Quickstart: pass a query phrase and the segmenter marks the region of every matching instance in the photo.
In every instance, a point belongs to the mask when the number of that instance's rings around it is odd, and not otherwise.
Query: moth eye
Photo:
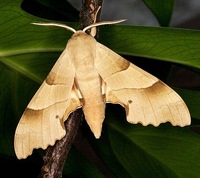
[[[132,100],[128,100],[128,102],[130,105],[133,101]]]

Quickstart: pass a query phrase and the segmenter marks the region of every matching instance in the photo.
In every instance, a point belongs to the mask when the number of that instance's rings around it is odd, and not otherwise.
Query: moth
[[[104,45],[97,42],[93,36],[87,34],[86,31],[94,27],[102,25],[118,23],[122,21],[106,21],[92,24],[83,29],[77,31],[70,27],[65,25],[52,23],[36,24],[39,25],[58,26],[68,29],[74,33],[68,42],[65,49],[38,90],[33,97],[24,112],[19,122],[15,132],[14,145],[16,155],[20,159],[25,158],[31,154],[34,148],[40,148],[45,149],[50,145],[54,145],[55,141],[61,139],[66,133],[64,123],[70,113],[82,107],[86,121],[90,128],[96,138],[100,137],[103,123],[105,116],[105,111],[106,103],[120,104],[126,110],[127,121],[133,124],[140,123],[145,126],[150,124],[157,126],[161,123],[169,122],[174,126],[182,126],[190,125],[191,121],[190,114],[185,103],[175,91],[157,78],[126,60]]]

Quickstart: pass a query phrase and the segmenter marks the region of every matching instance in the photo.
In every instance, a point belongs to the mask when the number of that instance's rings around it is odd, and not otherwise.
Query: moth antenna
[[[95,14],[94,21],[95,24],[96,22],[97,16],[101,8],[101,6],[99,6]]]
[[[85,32],[89,29],[95,27],[104,25],[108,25],[120,23],[124,21],[126,21],[126,19],[122,19],[122,20],[107,21],[105,21],[94,23],[84,28],[82,31]]]
[[[47,26],[55,26],[64,28],[73,32],[74,33],[76,33],[76,30],[71,27],[68,26],[63,24],[51,23],[31,23],[34,25]]]
[[[92,27],[90,33],[91,36],[94,37],[95,37],[97,32],[96,27]],[[101,7],[100,5],[96,11],[95,15],[94,16],[94,22],[92,23],[96,23],[97,17],[98,14],[100,9],[101,9]]]

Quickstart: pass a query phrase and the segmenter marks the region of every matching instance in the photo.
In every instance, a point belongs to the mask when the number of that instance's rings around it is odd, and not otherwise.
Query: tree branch
[[[49,146],[46,151],[46,155],[43,157],[44,163],[43,167],[41,168],[41,172],[39,176],[41,178],[61,178],[64,165],[68,155],[69,151],[74,140],[78,130],[82,122],[83,118],[83,113],[81,109],[78,109],[70,115],[66,122],[65,121],[66,135],[60,140],[56,141],[55,145],[53,146]],[[98,12],[97,17],[96,14],[97,10],[102,4],[103,0],[82,0],[82,7],[80,13],[80,29],[82,29],[87,26],[95,22],[95,18],[96,16],[96,21],[97,23],[100,19],[100,9]]]
[[[94,19],[96,15],[96,13],[100,6],[101,7],[102,7],[103,0],[82,0],[82,7],[80,13],[80,29],[82,29],[95,22],[95,19]],[[100,10],[99,10],[97,15],[96,22],[100,21],[100,17],[101,9],[100,7]]]
[[[60,140],[56,141],[55,145],[53,146],[49,146],[46,151],[46,155],[43,157],[44,163],[43,168],[42,166],[41,172],[39,177],[41,177],[46,178],[44,177],[53,178],[61,178],[62,176],[62,172],[65,162],[66,159],[72,144],[75,138],[77,132],[82,122],[83,118],[83,114],[80,108],[79,110],[77,110],[71,114],[65,123],[66,133],[66,135]]]

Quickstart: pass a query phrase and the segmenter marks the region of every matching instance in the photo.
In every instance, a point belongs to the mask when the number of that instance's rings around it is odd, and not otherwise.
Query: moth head
[[[80,31],[86,32],[86,31],[95,27],[101,26],[104,25],[108,25],[120,23],[126,20],[127,19],[122,19],[122,20],[106,21],[105,21],[94,23],[86,27],[82,30]],[[77,31],[71,27],[68,26],[64,24],[52,23],[31,23],[35,25],[48,26],[55,26],[67,29],[68,30],[73,32],[74,33],[78,32]]]

